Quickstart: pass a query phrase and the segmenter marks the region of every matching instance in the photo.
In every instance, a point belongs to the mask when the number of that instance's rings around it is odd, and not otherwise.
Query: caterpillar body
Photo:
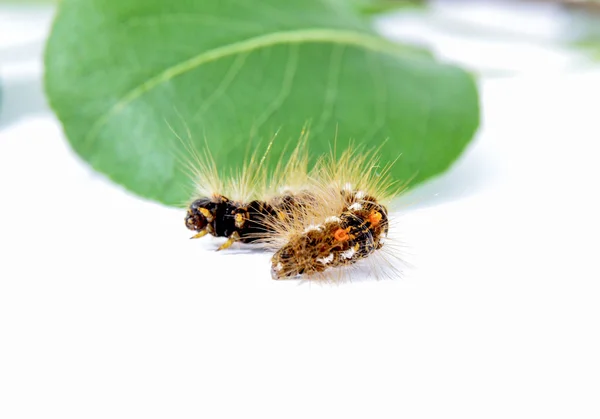
[[[271,275],[273,279],[280,279],[303,275],[309,275],[320,274],[327,269],[346,266],[365,258],[381,248],[388,233],[388,221],[387,208],[377,203],[375,198],[358,191],[343,195],[349,195],[349,203],[344,208],[339,216],[330,216],[325,218],[322,224],[315,224],[307,226],[304,231],[294,236],[273,255],[272,260]]]

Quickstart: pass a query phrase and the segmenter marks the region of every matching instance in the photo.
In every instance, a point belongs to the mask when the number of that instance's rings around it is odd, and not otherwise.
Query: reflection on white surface
[[[600,69],[573,69],[581,56],[561,48],[522,46],[513,50],[515,40],[485,48],[486,41],[449,40],[431,36],[451,59],[511,70],[506,76],[481,78],[482,126],[476,140],[449,172],[405,196],[405,208],[399,213],[396,234],[408,247],[405,255],[412,266],[400,280],[362,281],[336,286],[270,280],[268,253],[214,252],[214,240],[189,241],[181,212],[133,197],[91,170],[71,153],[58,123],[46,108],[29,114],[27,108],[0,126],[0,418],[180,417],[248,417],[255,412],[262,417],[486,417],[598,417],[599,369],[600,270],[597,266],[600,206],[597,198],[600,91]],[[386,22],[387,31],[429,35],[428,24]],[[534,34],[551,39],[555,27],[528,14],[523,24],[542,28]],[[19,78],[2,64],[4,84]],[[486,9],[481,5],[476,12],[465,11],[482,20]],[[542,12],[542,19],[559,19],[553,12]],[[6,48],[7,32],[2,31],[1,48]]]

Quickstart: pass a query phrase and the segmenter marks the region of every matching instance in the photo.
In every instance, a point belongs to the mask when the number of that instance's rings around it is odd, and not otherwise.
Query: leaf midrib
[[[319,43],[344,44],[397,56],[401,53],[414,52],[412,48],[398,44],[377,36],[361,32],[332,29],[304,29],[292,31],[281,31],[250,38],[230,44],[205,51],[193,57],[167,68],[155,76],[150,78],[131,90],[106,112],[95,121],[82,142],[86,147],[95,139],[102,127],[106,124],[110,117],[124,109],[127,105],[159,85],[207,63],[240,53],[245,53],[271,46],[284,44]]]

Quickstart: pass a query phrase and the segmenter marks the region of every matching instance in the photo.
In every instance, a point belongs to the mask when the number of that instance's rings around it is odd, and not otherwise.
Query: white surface
[[[0,418],[219,418],[224,417],[323,418],[449,418],[596,418],[600,416],[600,270],[597,265],[600,231],[598,217],[600,69],[573,71],[572,66],[583,58],[553,49],[561,64],[542,72],[544,54],[533,56],[510,77],[481,79],[483,125],[475,143],[451,171],[405,198],[415,204],[400,211],[397,233],[408,246],[406,258],[415,266],[400,280],[356,281],[336,286],[270,280],[268,254],[214,252],[214,240],[189,241],[181,212],[135,198],[93,173],[71,153],[55,119],[44,109],[12,115],[0,128]],[[470,52],[484,62],[480,43]],[[469,56],[468,42],[455,57]],[[512,40],[500,48],[509,55]]]

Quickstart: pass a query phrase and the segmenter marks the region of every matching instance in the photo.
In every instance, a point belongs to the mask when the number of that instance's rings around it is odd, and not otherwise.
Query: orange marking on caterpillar
[[[376,210],[369,215],[369,220],[372,226],[377,226],[381,220],[382,218],[382,214]]]
[[[335,240],[343,242],[343,241],[347,241],[349,238],[348,232],[350,229],[351,228],[347,228],[345,229],[339,228],[334,232],[334,236]]]

